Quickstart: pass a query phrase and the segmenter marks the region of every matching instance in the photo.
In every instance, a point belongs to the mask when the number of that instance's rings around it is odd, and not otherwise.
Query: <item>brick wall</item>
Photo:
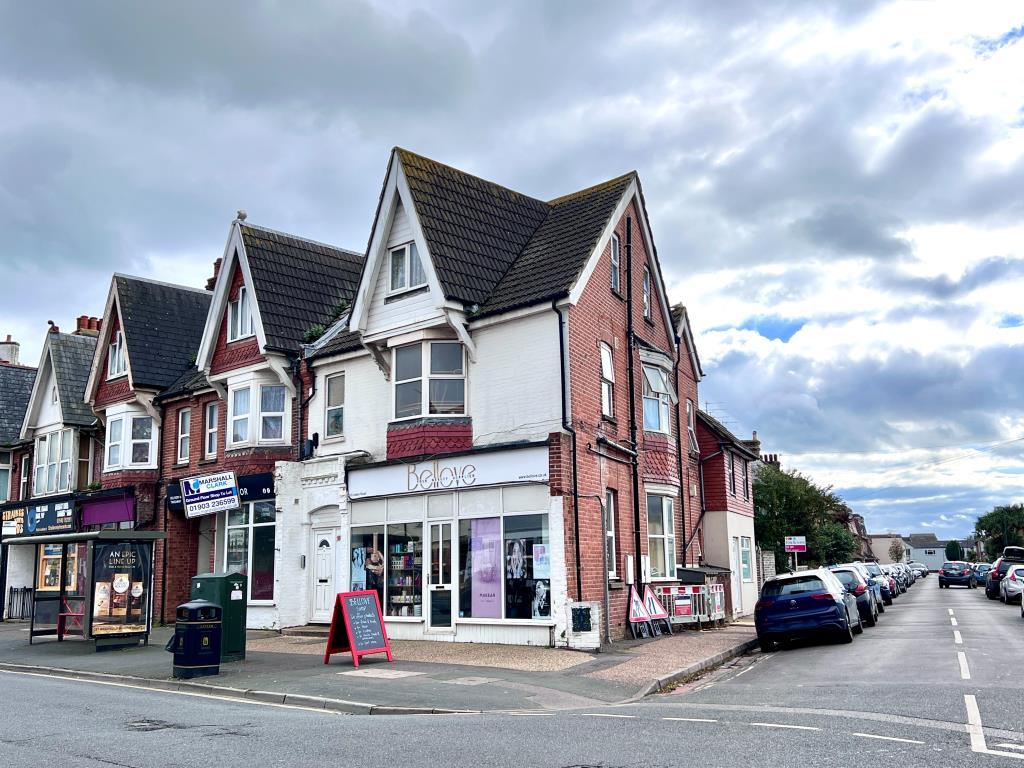
[[[728,511],[753,517],[752,461],[748,467],[748,491],[745,499],[742,468],[745,457],[720,444],[719,437],[698,419],[697,424],[697,433],[701,451],[701,455],[705,457],[703,469],[705,504],[708,511]],[[732,491],[729,481],[729,471],[728,456],[732,452],[734,456],[735,492]]]
[[[112,404],[129,400],[133,395],[127,374],[111,380],[107,379],[109,348],[109,344],[104,347],[97,375],[98,381],[95,394],[95,407],[100,410]],[[120,320],[115,308],[110,321],[110,339],[113,339],[121,327]]]
[[[266,360],[260,352],[258,340],[254,336],[228,343],[228,309],[226,305],[220,322],[217,340],[211,363],[211,373],[215,374],[239,368]],[[240,287],[244,285],[244,276],[236,260],[233,266],[232,278],[228,298],[229,302],[237,300]],[[251,299],[253,295],[251,285],[249,289]],[[250,300],[250,306],[255,306]]]

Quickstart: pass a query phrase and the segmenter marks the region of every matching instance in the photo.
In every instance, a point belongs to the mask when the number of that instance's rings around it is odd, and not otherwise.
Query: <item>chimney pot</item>
[[[206,290],[211,291],[214,289],[223,261],[222,257],[218,257],[213,264],[213,276],[209,278],[206,284]]]

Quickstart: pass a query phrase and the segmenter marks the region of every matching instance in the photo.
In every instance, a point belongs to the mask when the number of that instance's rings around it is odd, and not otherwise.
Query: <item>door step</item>
[[[282,629],[281,632],[282,636],[305,637],[321,637],[326,638],[330,630],[330,626],[326,624],[309,624],[304,626],[291,627]]]

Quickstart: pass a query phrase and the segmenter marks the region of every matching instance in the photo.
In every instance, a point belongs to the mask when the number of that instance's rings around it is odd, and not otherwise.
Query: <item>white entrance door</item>
[[[335,595],[335,552],[337,528],[315,529],[313,533],[313,556],[314,560],[313,575],[312,603],[310,614],[312,622],[331,622]]]
[[[733,615],[741,613],[743,608],[742,603],[742,565],[740,557],[740,542],[739,537],[732,537],[731,575]]]
[[[426,630],[445,632],[454,631],[453,615],[454,611],[453,569],[452,522],[429,522],[429,553],[426,622]]]

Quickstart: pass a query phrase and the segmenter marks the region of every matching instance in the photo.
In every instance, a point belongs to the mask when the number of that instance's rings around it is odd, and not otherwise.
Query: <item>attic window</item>
[[[246,286],[240,286],[238,293],[238,298],[234,301],[229,303],[229,318],[228,341],[232,342],[253,335],[253,325],[247,290]]]
[[[126,373],[126,365],[123,335],[121,331],[117,331],[112,342],[109,347],[108,356],[108,378],[112,378]]]
[[[426,276],[415,243],[409,243],[389,251],[389,293],[399,292],[426,285]]]
[[[642,281],[643,313],[644,318],[651,319],[651,280],[649,271],[645,266]]]

